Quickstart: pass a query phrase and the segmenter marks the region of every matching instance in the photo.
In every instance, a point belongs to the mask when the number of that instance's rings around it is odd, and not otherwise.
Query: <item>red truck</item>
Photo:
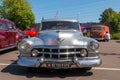
[[[109,27],[105,25],[93,25],[91,28],[90,36],[95,39],[100,40],[105,40],[105,38],[106,32],[110,33]]]
[[[7,19],[0,19],[0,51],[1,51],[12,48],[16,47],[18,42],[20,42],[24,37],[22,33],[16,29],[16,27],[14,23],[14,22],[11,21]]]

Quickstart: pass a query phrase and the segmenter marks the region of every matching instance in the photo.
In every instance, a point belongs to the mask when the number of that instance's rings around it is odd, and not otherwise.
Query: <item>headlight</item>
[[[99,43],[94,41],[91,41],[89,45],[89,48],[93,50],[95,50],[99,48]]]
[[[20,44],[18,48],[21,49],[26,50],[30,50],[31,49],[31,45],[25,42],[25,43]]]
[[[33,51],[32,49],[31,56],[36,57],[38,56],[39,52],[37,49],[34,49]]]
[[[80,52],[81,56],[84,57],[88,56],[88,53],[86,49],[82,49]]]

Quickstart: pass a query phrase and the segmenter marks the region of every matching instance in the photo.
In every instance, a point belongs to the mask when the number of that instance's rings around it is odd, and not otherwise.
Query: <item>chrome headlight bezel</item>
[[[32,48],[30,44],[26,42],[19,44],[18,49],[21,50],[28,50],[26,51],[31,50],[31,48]]]
[[[88,46],[91,50],[97,50],[99,47],[99,43],[95,41],[91,41]]]

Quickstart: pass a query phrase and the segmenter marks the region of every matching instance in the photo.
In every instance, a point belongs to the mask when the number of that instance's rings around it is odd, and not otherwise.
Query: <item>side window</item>
[[[2,29],[6,30],[7,29],[6,24],[5,22],[0,22],[0,29]]]
[[[9,23],[8,24],[8,28],[10,29],[14,29],[14,28],[13,24]]]

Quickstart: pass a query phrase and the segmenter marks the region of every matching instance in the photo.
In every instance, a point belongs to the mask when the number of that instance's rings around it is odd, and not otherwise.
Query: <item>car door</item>
[[[9,35],[6,22],[0,22],[0,39],[1,37],[0,42],[0,47],[1,45],[0,49],[5,48],[7,48],[9,45],[9,40],[8,35],[9,37],[8,33]]]
[[[9,34],[10,42],[10,46],[15,46],[16,44],[16,31],[14,26],[15,25],[10,22],[8,22],[7,25]]]

